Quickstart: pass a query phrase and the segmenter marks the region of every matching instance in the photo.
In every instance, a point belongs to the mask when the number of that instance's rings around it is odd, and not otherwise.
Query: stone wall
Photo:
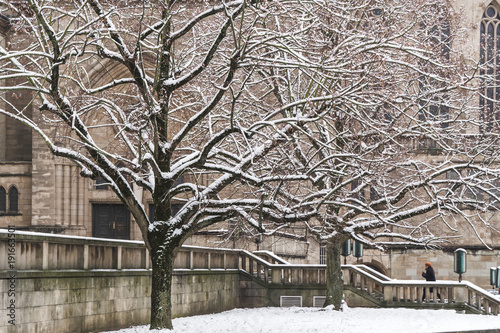
[[[259,281],[254,279],[247,275],[241,274],[239,284],[240,282],[240,306],[244,308],[261,307],[265,307],[270,306],[269,301],[268,289],[266,285]]]
[[[458,275],[454,271],[454,249],[429,250],[421,249],[401,249],[386,252],[372,251],[365,251],[364,255],[361,262],[370,265],[372,262],[380,264],[371,266],[377,267],[381,265],[386,268],[386,274],[394,279],[405,280],[422,280],[421,274],[424,268],[424,262],[431,262],[436,273],[437,280],[445,280],[458,281]],[[466,248],[467,254],[467,270],[462,276],[463,280],[469,281],[485,289],[490,289],[489,280],[489,273],[490,267],[496,267],[500,266],[500,249],[491,250]],[[354,258],[349,257],[348,263],[355,262]]]
[[[238,270],[228,271],[221,270],[212,272],[192,271],[174,271],[174,286],[172,291],[173,317],[180,317],[211,313],[216,313],[233,309],[240,306],[240,287],[239,283],[240,273]]]
[[[44,332],[73,333],[109,330],[150,323],[151,270],[108,270],[106,271],[34,271],[4,272],[0,273],[0,289],[2,306],[0,312],[0,331],[8,333],[40,333]],[[172,297],[174,318],[198,314],[219,312],[239,307],[239,271],[209,272],[174,272]]]
[[[12,230],[0,230],[0,291],[1,295],[0,318],[0,332],[14,333],[21,332],[39,333],[44,332],[72,333],[108,330],[149,323],[151,283],[151,267],[148,253],[143,242],[120,240],[108,240],[27,232]],[[240,307],[240,275],[239,264],[241,251],[202,248],[185,246],[181,250],[176,258],[172,292],[173,312],[174,317],[217,312]]]
[[[149,272],[145,271],[127,272],[41,271],[39,272],[16,272],[11,278],[10,273],[0,273],[2,280],[0,287],[2,301],[0,331],[8,333],[27,332],[39,333],[44,332],[86,332],[124,327],[129,325],[146,323],[149,317],[150,287],[150,281]]]

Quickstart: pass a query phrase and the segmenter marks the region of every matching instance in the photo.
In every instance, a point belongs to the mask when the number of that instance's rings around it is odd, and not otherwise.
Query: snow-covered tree
[[[310,118],[313,109],[317,111],[317,121],[297,123],[298,130],[291,134],[294,139],[279,149],[288,162],[281,161],[281,169],[289,173],[309,176],[309,182],[302,181],[295,186],[289,183],[279,193],[284,201],[288,201],[295,212],[314,215],[307,224],[308,230],[327,246],[327,304],[333,304],[339,309],[342,297],[341,247],[345,240],[353,239],[373,248],[382,249],[395,245],[429,247],[438,246],[467,226],[479,236],[478,229],[491,228],[486,216],[498,208],[498,135],[494,131],[484,132],[486,126],[482,125],[474,88],[492,78],[478,78],[479,74],[488,74],[487,68],[479,72],[479,64],[468,57],[459,29],[460,15],[445,1],[318,1],[302,2],[302,21],[315,23],[307,42],[301,39],[303,54],[312,65],[299,68],[282,68],[272,75],[275,79],[271,84],[278,100],[286,106],[298,102],[293,110],[297,116]],[[316,99],[324,101],[305,105],[299,101]],[[288,57],[284,52],[275,55],[277,59]]]
[[[171,328],[171,284],[174,259],[183,242],[194,233],[215,223],[241,217],[259,230],[264,230],[263,217],[270,227],[298,219],[288,208],[277,201],[263,196],[259,190],[265,183],[271,187],[285,181],[306,178],[299,174],[277,174],[272,172],[280,165],[275,149],[287,141],[287,137],[298,129],[293,125],[296,117],[289,106],[277,102],[276,97],[283,93],[270,91],[267,81],[277,79],[268,73],[275,67],[290,68],[309,64],[296,49],[300,44],[289,42],[302,38],[313,22],[302,22],[299,17],[292,20],[297,3],[279,4],[263,1],[198,1],[30,0],[23,2],[0,0],[0,7],[11,22],[9,46],[0,49],[0,87],[5,107],[0,112],[21,121],[42,137],[53,155],[71,160],[81,167],[81,176],[102,179],[117,195],[133,216],[149,249],[152,263],[151,328]],[[32,92],[33,114],[10,103],[7,96],[20,90]],[[153,201],[154,216],[150,219],[142,193]],[[281,48],[294,59],[290,62],[275,56]],[[173,201],[183,205],[176,213],[172,208]]]
[[[172,327],[170,290],[174,257],[184,241],[196,231],[222,221],[241,218],[260,231],[270,233],[291,223],[306,221],[310,230],[329,245],[328,302],[340,303],[332,288],[341,285],[339,247],[349,237],[379,248],[399,242],[428,246],[444,237],[432,234],[431,224],[439,220],[452,229],[449,217],[473,223],[471,205],[486,211],[491,199],[478,199],[479,190],[499,200],[492,184],[496,177],[495,135],[482,133],[478,114],[471,111],[467,87],[476,72],[457,50],[456,17],[445,1],[433,0],[402,1],[328,0],[280,1],[209,1],[27,0],[27,5],[0,0],[12,23],[11,44],[0,52],[0,88],[5,96],[20,89],[32,90],[35,113],[31,115],[13,105],[0,111],[27,124],[44,139],[53,154],[73,161],[81,167],[83,176],[104,179],[130,211],[150,251],[153,267],[151,328]],[[139,191],[151,194],[155,216],[150,220]],[[183,203],[180,211],[172,211],[172,201]]]

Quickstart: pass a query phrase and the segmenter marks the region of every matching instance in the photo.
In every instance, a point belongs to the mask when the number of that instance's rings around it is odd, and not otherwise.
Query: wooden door
[[[130,214],[123,204],[93,204],[92,206],[93,218],[93,237],[119,239],[130,239]]]

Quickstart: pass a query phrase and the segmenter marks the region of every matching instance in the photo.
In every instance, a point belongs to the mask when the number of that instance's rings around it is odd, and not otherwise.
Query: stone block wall
[[[18,272],[10,279],[5,278],[8,273],[1,273],[2,281],[0,288],[2,306],[0,312],[1,319],[0,326],[0,331],[8,333],[29,332],[35,333],[52,332],[69,333],[86,332],[127,327],[131,325],[148,323],[149,318],[150,288],[150,273],[146,271],[126,272],[101,272],[42,271],[38,272]],[[8,292],[14,290],[14,294]]]
[[[403,249],[399,250],[389,251],[384,253],[376,251],[365,251],[362,262],[368,264],[373,261],[380,262],[387,270],[387,275],[392,278],[402,280],[423,280],[421,274],[424,268],[424,262],[430,262],[433,266],[438,280],[445,280],[458,281],[458,275],[454,271],[454,254],[453,249],[445,250]],[[489,280],[489,271],[490,267],[496,267],[500,266],[500,250],[496,249],[494,250],[474,249],[466,248],[467,254],[467,270],[462,276],[463,280],[469,281],[485,289],[490,289]],[[349,258],[349,264],[352,258]]]
[[[240,290],[239,282],[240,274],[238,270],[230,271],[217,270],[213,272],[203,271],[178,271],[174,272],[174,284],[172,292],[173,314],[174,317],[179,317],[221,312],[239,307],[240,302],[239,298]]]
[[[0,313],[0,332],[13,333],[40,333],[44,332],[73,333],[109,330],[150,323],[151,270],[104,270],[102,271],[37,271],[1,272],[0,295],[1,306]],[[239,271],[202,272],[188,271],[174,273],[174,286],[172,292],[173,316],[177,317],[224,311],[239,307]]]
[[[261,307],[265,307],[270,306],[269,301],[268,290],[267,286],[263,285],[262,282],[253,279],[247,275],[242,274],[239,281],[240,285],[240,306],[244,308]]]

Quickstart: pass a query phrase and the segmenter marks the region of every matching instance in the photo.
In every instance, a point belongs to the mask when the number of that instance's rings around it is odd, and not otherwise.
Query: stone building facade
[[[0,114],[0,228],[15,225],[16,229],[72,235],[140,240],[141,234],[128,213],[110,189],[98,181],[80,177],[78,168],[69,162],[52,156],[43,140],[23,125]],[[430,261],[436,263],[438,278],[455,279],[452,266],[453,250],[459,246],[468,249],[470,254],[468,278],[487,288],[488,267],[500,265],[498,258],[500,251],[499,237],[490,230],[483,235],[494,250],[490,251],[466,228],[459,244],[450,243],[444,250],[428,251],[419,249],[395,248],[382,252],[366,250],[362,259],[348,257],[346,262],[351,263],[360,260],[396,278],[407,279],[419,279],[423,262]],[[298,226],[296,231],[304,236],[302,241],[293,240],[283,236],[240,238],[234,236],[227,238],[221,237],[220,229],[231,227],[223,225],[194,236],[186,243],[207,246],[244,247],[250,250],[270,250],[293,262],[308,263],[323,263],[324,251],[321,245]],[[457,0],[452,3],[464,13],[464,24],[468,37],[468,47],[472,47],[478,59],[482,21],[500,22],[500,3],[495,0]],[[28,91],[20,91],[7,97],[8,102],[14,105],[31,108],[31,96]],[[10,42],[8,17],[0,17],[0,44],[3,48]],[[489,218],[494,221],[500,218],[493,213]],[[144,195],[143,199],[147,207],[149,198]]]

